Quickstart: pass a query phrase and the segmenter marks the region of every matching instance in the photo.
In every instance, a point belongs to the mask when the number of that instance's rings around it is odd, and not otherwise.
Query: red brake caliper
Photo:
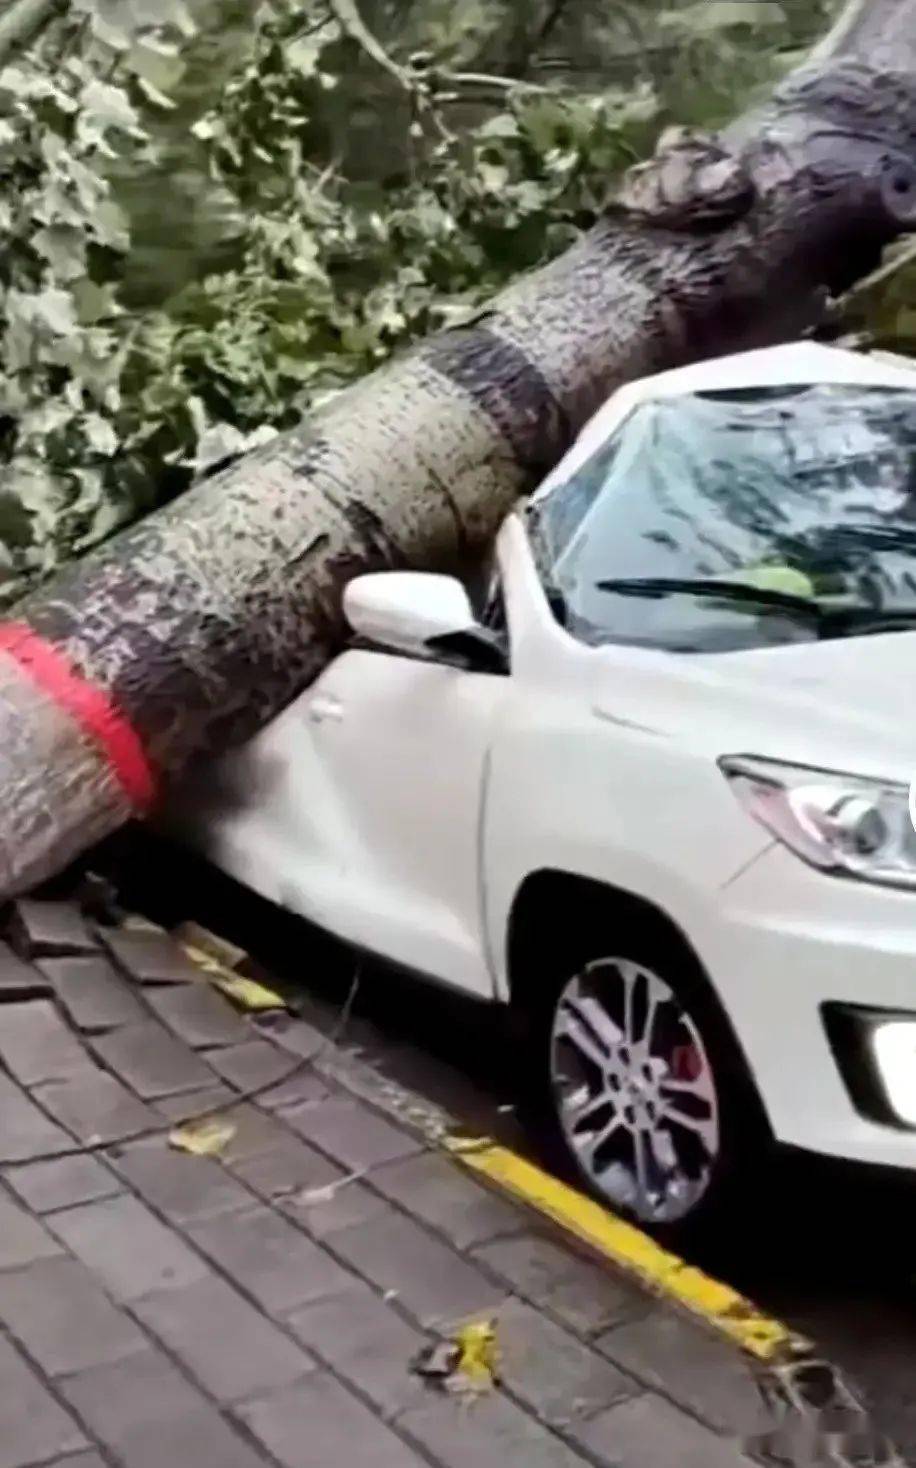
[[[688,1082],[696,1081],[700,1077],[703,1068],[701,1056],[697,1046],[692,1043],[675,1046],[671,1054],[670,1070],[673,1079]]]

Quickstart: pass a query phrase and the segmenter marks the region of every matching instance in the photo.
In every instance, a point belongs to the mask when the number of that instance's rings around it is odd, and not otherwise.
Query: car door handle
[[[334,698],[318,696],[312,700],[309,706],[309,718],[315,723],[328,722],[342,722],[344,715],[343,705]]]

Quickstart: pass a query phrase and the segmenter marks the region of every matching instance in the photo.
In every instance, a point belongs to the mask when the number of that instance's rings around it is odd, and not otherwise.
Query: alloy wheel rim
[[[589,1184],[615,1206],[647,1223],[673,1223],[689,1215],[707,1191],[720,1149],[719,1102],[712,1068],[699,1029],[670,986],[650,968],[624,958],[607,958],[591,963],[566,984],[556,1005],[551,1034],[550,1079],[557,1112],[568,1148]]]

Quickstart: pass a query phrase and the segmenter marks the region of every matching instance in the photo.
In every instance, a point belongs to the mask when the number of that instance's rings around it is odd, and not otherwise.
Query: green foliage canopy
[[[73,0],[52,10],[38,36],[0,65],[0,604],[133,518],[184,489],[190,478],[298,420],[307,409],[422,334],[458,322],[514,275],[551,257],[598,218],[621,171],[650,152],[660,128],[672,120],[713,127],[728,118],[756,87],[766,88],[823,25],[829,0],[371,0],[227,0]]]

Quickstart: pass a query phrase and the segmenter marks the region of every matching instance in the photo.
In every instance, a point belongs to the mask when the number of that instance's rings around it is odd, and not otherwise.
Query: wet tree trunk
[[[388,566],[445,567],[487,542],[513,501],[554,465],[584,421],[620,382],[685,361],[791,338],[819,322],[828,299],[875,264],[884,245],[916,225],[916,0],[853,0],[813,64],[792,75],[764,110],[742,119],[718,139],[667,137],[654,162],[637,171],[602,223],[555,263],[518,281],[467,327],[436,337],[346,392],[297,430],[202,483],[27,599],[0,633],[0,896],[26,888],[65,866],[79,851],[155,801],[193,761],[243,740],[280,710],[341,647],[340,588],[354,572]]]

